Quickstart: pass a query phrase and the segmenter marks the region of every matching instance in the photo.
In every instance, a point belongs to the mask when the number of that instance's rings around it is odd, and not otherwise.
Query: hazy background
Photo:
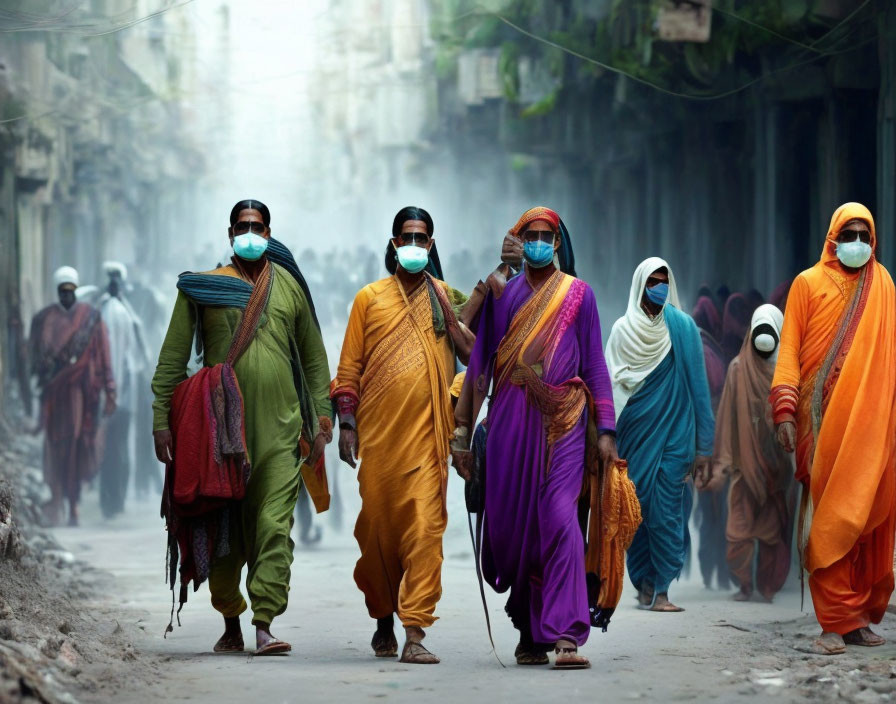
[[[700,283],[769,293],[818,258],[831,211],[847,199],[864,201],[878,217],[881,260],[891,265],[896,214],[896,9],[884,0],[724,0],[680,5],[657,0],[0,0],[0,414],[19,417],[24,344],[32,315],[56,298],[50,275],[63,263],[78,267],[84,284],[102,284],[101,262],[110,258],[128,264],[132,284],[152,293],[159,311],[145,321],[152,355],[157,354],[180,271],[212,268],[227,253],[226,220],[236,200],[257,197],[271,208],[273,234],[292,248],[312,289],[334,369],[351,298],[362,285],[385,275],[382,258],[393,216],[404,205],[420,205],[431,212],[446,280],[465,292],[495,267],[503,235],[525,209],[542,203],[559,211],[571,233],[579,274],[596,289],[605,332],[625,307],[632,270],[647,255],[664,256],[676,273],[685,306],[691,306]]]

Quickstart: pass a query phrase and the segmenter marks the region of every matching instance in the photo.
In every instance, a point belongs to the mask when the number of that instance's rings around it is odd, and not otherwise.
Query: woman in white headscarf
[[[668,601],[668,585],[679,577],[688,545],[687,520],[693,499],[685,484],[692,467],[701,478],[708,477],[714,430],[714,424],[699,332],[691,317],[680,311],[676,284],[671,269],[664,260],[654,257],[643,261],[635,271],[626,314],[614,324],[607,346],[606,356],[612,383],[616,411],[619,455],[629,462],[629,475],[635,484],[644,519],[628,552],[628,571],[642,608],[664,612],[684,610]]]
[[[750,328],[739,353],[730,364],[719,406],[715,444],[712,485],[723,482],[726,475],[732,476],[726,534],[728,543],[726,560],[741,589],[733,598],[738,601],[749,600],[755,588],[768,602],[781,589],[788,576],[790,561],[790,524],[793,513],[791,489],[793,470],[789,457],[777,442],[769,398],[784,314],[772,304],[761,305],[754,313]],[[754,560],[756,564],[754,583],[753,570]]]

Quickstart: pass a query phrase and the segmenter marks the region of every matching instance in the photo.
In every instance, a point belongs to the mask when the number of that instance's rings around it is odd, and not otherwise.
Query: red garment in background
[[[114,394],[115,386],[111,368],[107,333],[98,311],[88,304],[76,303],[68,310],[57,303],[43,309],[33,318],[29,343],[32,373],[36,374],[41,392],[41,426],[45,431],[44,478],[51,489],[54,499],[62,497],[74,502],[78,501],[82,484],[95,476],[97,465],[97,435],[100,395],[103,390]]]

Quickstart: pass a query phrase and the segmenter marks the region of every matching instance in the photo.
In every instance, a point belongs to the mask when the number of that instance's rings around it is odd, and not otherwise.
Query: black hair
[[[431,238],[434,231],[434,223],[429,213],[424,209],[412,206],[408,206],[399,210],[393,221],[392,230],[392,237],[398,237],[401,233],[403,224],[408,221],[417,220],[424,222]],[[440,280],[444,278],[442,272],[438,252],[434,241],[430,250],[428,263],[426,269],[431,275]],[[385,255],[385,266],[390,275],[394,275],[397,269],[397,254],[390,240],[387,244]]]
[[[269,208],[260,201],[251,199],[239,201],[233,208],[230,215],[230,225],[233,226],[238,220],[241,211],[248,209],[256,210],[261,214],[264,226],[269,227],[271,218]]]
[[[398,237],[401,233],[401,229],[404,223],[409,221],[416,220],[422,221],[426,224],[428,236],[433,237],[434,227],[433,220],[427,211],[418,207],[408,206],[400,210],[396,215],[393,221],[392,230],[392,237]]]

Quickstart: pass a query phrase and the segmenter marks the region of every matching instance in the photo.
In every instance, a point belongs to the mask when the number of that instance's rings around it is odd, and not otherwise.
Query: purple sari
[[[485,510],[482,518],[481,557],[484,577],[499,594],[510,590],[506,610],[516,628],[539,644],[552,644],[564,637],[582,646],[591,632],[584,560],[585,547],[576,509],[585,479],[586,429],[590,407],[598,431],[614,431],[615,419],[610,380],[603,354],[599,319],[594,293],[585,282],[558,272],[535,293],[524,274],[509,281],[500,299],[488,295],[466,378],[479,396],[487,393],[494,376],[495,388],[488,412],[488,430]]]

